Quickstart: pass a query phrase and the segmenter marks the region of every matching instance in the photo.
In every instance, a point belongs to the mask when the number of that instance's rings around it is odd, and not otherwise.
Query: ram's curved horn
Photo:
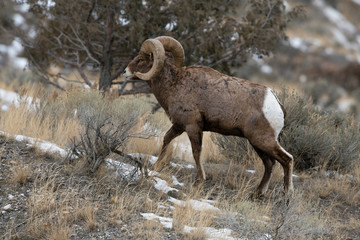
[[[137,72],[133,74],[143,80],[149,80],[152,78],[157,76],[163,67],[165,58],[165,51],[163,45],[159,40],[153,39],[147,39],[149,40],[144,41],[141,47],[140,51],[145,53],[148,54],[152,53],[154,59],[152,67],[148,72],[144,73]]]
[[[173,38],[168,36],[160,36],[156,38],[155,39],[161,42],[164,47],[165,51],[171,52],[173,54],[174,60],[174,65],[180,68],[181,67],[183,66],[185,57],[184,50],[180,42]]]

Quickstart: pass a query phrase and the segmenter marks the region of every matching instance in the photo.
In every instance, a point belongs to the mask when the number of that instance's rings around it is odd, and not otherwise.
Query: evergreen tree
[[[66,78],[61,74],[51,75],[47,70],[50,64],[76,69],[81,77],[83,82],[92,88],[93,84],[89,79],[85,69],[99,70],[99,89],[106,91],[121,74],[128,63],[137,53],[144,40],[162,35],[169,35],[180,41],[185,48],[185,65],[196,64],[207,65],[228,73],[231,66],[237,66],[247,59],[251,54],[267,55],[281,39],[285,38],[285,31],[286,25],[297,9],[287,13],[282,0],[150,0],[109,0],[105,1],[95,0],[23,0],[19,2],[29,4],[29,13],[35,21],[33,27],[35,34],[31,37],[23,34],[17,30],[7,30],[21,39],[31,64],[31,68],[39,72],[46,81],[54,83],[55,78]]]

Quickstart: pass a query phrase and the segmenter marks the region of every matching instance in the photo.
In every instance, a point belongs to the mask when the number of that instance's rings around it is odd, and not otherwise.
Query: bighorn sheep
[[[173,124],[164,137],[163,144],[158,160],[154,166],[155,170],[160,170],[166,161],[164,157],[170,141],[185,131],[188,135],[191,143],[193,156],[197,166],[197,181],[202,182],[206,177],[200,159],[203,131],[211,131],[226,135],[233,135],[247,138],[262,160],[265,167],[265,171],[260,184],[253,195],[258,196],[263,195],[267,190],[274,164],[276,159],[284,169],[284,192],[293,191],[292,175],[293,163],[293,157],[279,145],[277,138],[284,125],[285,110],[271,90],[263,85],[253,83],[246,80],[225,75],[209,67],[203,66],[195,66],[183,67],[184,59],[184,51],[182,45],[175,39],[166,36],[162,36],[154,39],[148,39],[142,45],[139,54],[129,64],[123,73],[126,78],[137,78],[147,81],[159,103],[164,109]]]

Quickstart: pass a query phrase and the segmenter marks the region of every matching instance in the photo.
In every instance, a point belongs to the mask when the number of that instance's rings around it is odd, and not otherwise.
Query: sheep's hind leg
[[[290,154],[280,146],[276,139],[272,145],[274,146],[268,151],[266,151],[270,156],[278,161],[281,165],[283,169],[284,173],[284,190],[285,194],[291,193],[294,191],[293,188],[292,176],[293,168],[293,158],[291,154]]]
[[[200,161],[201,150],[202,146],[202,141],[203,133],[199,126],[195,125],[190,125],[186,126],[186,131],[189,137],[191,143],[193,156],[196,164],[197,169],[197,173],[196,184],[202,183],[206,178],[205,171],[204,173],[203,167]]]
[[[284,171],[284,190],[285,194],[288,194],[289,192],[293,192],[292,172],[293,170],[293,158],[291,154],[290,154],[285,150],[281,147],[276,139],[262,138],[264,139],[256,139],[256,141],[251,141],[249,140],[254,147],[266,153],[270,158],[274,159],[280,163]]]
[[[254,147],[256,151],[261,159],[264,165],[264,174],[262,179],[258,187],[254,193],[253,192],[252,198],[258,198],[263,196],[266,192],[268,188],[271,176],[275,162],[275,160],[268,155],[268,154],[261,150],[255,147]]]
[[[292,177],[293,169],[293,156],[290,154],[285,150],[278,144],[277,145],[275,153],[276,159],[279,161],[283,168],[284,172],[284,190],[285,194],[292,193],[294,192]]]
[[[158,159],[154,165],[154,167],[153,167],[155,171],[159,171],[163,168],[166,163],[167,160],[165,156],[166,156],[166,151],[168,146],[172,140],[184,132],[184,131],[182,128],[175,125],[173,125],[167,132],[164,137],[163,142],[163,143]]]

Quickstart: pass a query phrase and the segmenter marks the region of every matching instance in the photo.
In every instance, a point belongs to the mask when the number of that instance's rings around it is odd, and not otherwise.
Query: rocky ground
[[[266,199],[259,201],[251,201],[246,198],[254,187],[259,176],[243,170],[239,166],[209,163],[205,166],[209,180],[203,185],[201,190],[195,190],[191,188],[194,178],[194,169],[179,169],[173,172],[184,185],[176,187],[181,191],[163,191],[164,187],[145,179],[132,182],[116,179],[112,172],[106,169],[100,169],[96,175],[85,174],[81,163],[64,163],[62,158],[42,153],[28,144],[1,137],[0,142],[1,157],[0,174],[0,236],[4,239],[290,239],[359,239],[360,233],[359,180],[358,176],[345,176],[335,173],[321,173],[303,174],[293,179],[298,192],[287,206],[282,200],[281,189],[282,181],[281,172],[275,172],[270,189],[273,189]],[[196,210],[193,204],[183,205],[178,203],[186,197],[189,203],[194,203],[198,199],[211,199],[211,210]],[[155,221],[148,221],[143,213],[148,213],[147,218],[154,216]],[[224,235],[219,237],[219,229],[223,229]],[[243,171],[243,176],[233,174]],[[164,177],[169,182],[172,176]],[[170,227],[165,226],[170,223]]]
[[[61,171],[65,176],[53,178],[60,184],[64,184],[69,185],[63,187],[75,188],[75,186],[70,186],[68,181],[61,179],[67,175],[56,157],[40,154],[33,148],[28,146],[26,143],[9,140],[4,138],[0,138],[1,159],[0,172],[0,204],[1,208],[0,221],[0,233],[1,239],[35,239],[39,238],[48,239],[139,239],[134,228],[144,220],[138,212],[128,213],[126,220],[118,219],[114,222],[108,222],[109,206],[108,200],[102,197],[98,198],[94,196],[92,200],[104,206],[97,209],[95,225],[90,230],[86,219],[82,219],[74,216],[70,216],[68,222],[71,222],[72,228],[69,235],[67,231],[62,232],[66,235],[61,236],[61,228],[57,235],[52,235],[48,229],[52,220],[60,215],[72,214],[76,215],[75,210],[70,214],[64,210],[50,213],[46,210],[40,211],[33,209],[40,206],[34,206],[34,200],[30,198],[37,192],[46,191],[41,188],[43,183],[39,183],[40,179],[46,184],[50,183],[51,176],[44,176],[52,173],[59,174]],[[52,200],[57,201],[64,201],[61,193],[49,202],[44,200],[42,204],[49,204],[44,208],[51,208]],[[179,239],[174,232],[168,232],[163,234],[162,239]],[[85,184],[92,180],[86,179],[81,180],[85,183],[80,183],[81,177],[75,180],[80,188],[86,188]],[[84,196],[76,196],[76,198],[81,197],[90,198],[89,194],[82,193],[78,188],[76,193]],[[13,178],[19,174],[24,174],[23,180]],[[22,173],[17,172],[17,166],[22,166]],[[31,230],[31,228],[40,228],[40,232]],[[55,191],[65,192],[63,188]],[[30,168],[28,173],[23,168]],[[55,208],[63,208],[60,205]],[[50,221],[47,223],[42,220]]]

